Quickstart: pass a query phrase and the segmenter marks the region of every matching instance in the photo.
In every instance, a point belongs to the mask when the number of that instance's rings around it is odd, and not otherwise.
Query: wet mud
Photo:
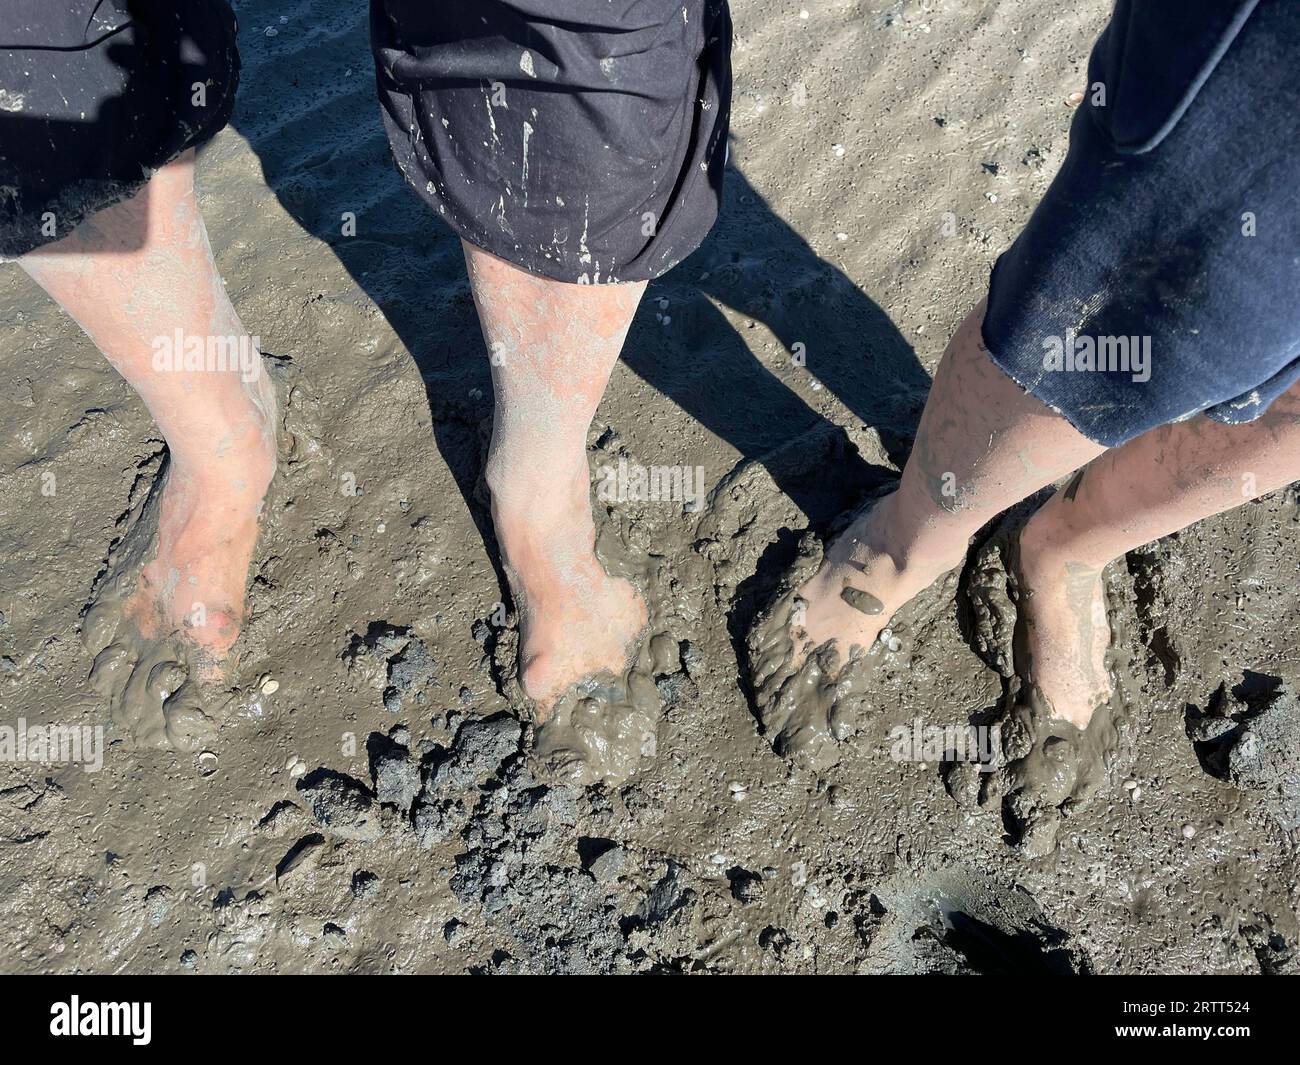
[[[632,498],[597,506],[602,557],[643,565],[653,620],[626,676],[573,698],[548,738],[509,689],[515,627],[480,481],[492,385],[459,244],[391,172],[370,78],[364,10],[310,0],[291,9],[258,1],[239,4],[244,72],[234,123],[198,159],[200,201],[229,294],[281,379],[281,459],[252,566],[231,706],[192,716],[177,672],[123,705],[91,681],[92,664],[121,634],[94,609],[130,584],[164,450],[144,408],[77,329],[14,267],[0,273],[0,726],[103,728],[102,767],[8,754],[0,760],[0,959],[12,972],[1283,973],[1296,971],[1296,702],[1300,676],[1299,500],[1293,487],[1130,555],[1107,580],[1124,706],[1095,737],[1059,734],[1015,687],[1013,589],[987,529],[961,569],[900,621],[900,649],[877,651],[839,702],[823,665],[811,701],[760,701],[750,679],[750,634],[843,515],[897,480],[937,357],[1063,157],[1074,92],[1109,5],[914,3],[800,10],[762,0],[737,7],[736,94],[724,216],[702,249],[647,292],[591,434],[591,462],[704,469],[704,502]],[[990,770],[940,740],[997,725],[1005,760]]]

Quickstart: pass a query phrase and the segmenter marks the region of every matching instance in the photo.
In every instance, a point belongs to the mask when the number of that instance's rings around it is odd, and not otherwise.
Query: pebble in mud
[[[615,881],[631,863],[626,849],[614,843],[597,856],[586,863],[586,869],[598,882],[605,883]]]
[[[1189,823],[1187,823],[1182,826],[1181,832],[1184,838],[1191,839],[1195,837],[1196,833],[1196,827]]]
[[[841,592],[841,598],[849,605],[867,615],[877,615],[883,612],[883,603],[876,597],[870,593],[850,586],[844,588]]]

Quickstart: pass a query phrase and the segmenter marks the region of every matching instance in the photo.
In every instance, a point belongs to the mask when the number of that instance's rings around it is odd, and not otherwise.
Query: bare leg
[[[93,611],[86,624],[91,651],[106,653],[100,671],[115,700],[143,683],[132,673],[161,664],[145,645],[157,639],[180,640],[191,666],[206,680],[220,680],[242,621],[247,572],[258,533],[260,506],[275,467],[274,393],[254,348],[241,366],[226,370],[169,368],[155,358],[179,334],[207,345],[209,338],[246,337],[215,267],[194,193],[192,152],[156,172],[143,194],[93,215],[53,249],[29,253],[19,263],[78,323],[143,400],[168,442],[168,482],[159,507],[157,544],[122,609],[128,634],[111,615]],[[162,669],[155,678],[155,698],[172,693],[183,678],[175,669]]]
[[[964,559],[970,537],[997,514],[1092,459],[1104,449],[1081,435],[1059,415],[1025,392],[990,361],[979,332],[984,310],[982,302],[964,319],[945,352],[925,406],[914,445],[897,490],[860,515],[829,548],[820,571],[798,591],[805,603],[802,652],[833,639],[845,655],[851,647],[869,648],[896,610]],[[850,588],[861,590],[879,602],[879,612],[869,614],[847,601],[844,592]]]
[[[964,559],[973,533],[1003,510],[1090,460],[1103,450],[1018,386],[991,361],[979,335],[984,309],[981,303],[962,322],[940,362],[899,487],[861,513],[827,549],[817,572],[770,606],[748,636],[750,677],[764,730],[777,752],[819,771],[839,760],[839,742],[852,731],[851,708],[859,704],[865,673],[849,664],[866,661],[883,629],[900,608]]]
[[[497,538],[522,622],[521,685],[543,719],[565,688],[603,669],[617,673],[625,665],[630,643],[647,620],[646,606],[630,583],[609,576],[596,556],[585,437],[645,287],[644,283],[590,286],[560,283],[532,275],[467,243],[463,246],[476,305],[491,358],[496,403],[493,434],[486,474]]]
[[[1202,417],[1157,428],[1097,458],[1045,504],[1026,525],[1020,536],[1020,574],[1030,594],[1022,598],[1020,612],[1027,624],[1028,673],[1056,717],[1083,728],[1112,692],[1104,658],[1110,639],[1101,577],[1104,566],[1134,549],[1300,479],[1300,388],[1299,384],[1277,399],[1256,422],[1230,426]]]

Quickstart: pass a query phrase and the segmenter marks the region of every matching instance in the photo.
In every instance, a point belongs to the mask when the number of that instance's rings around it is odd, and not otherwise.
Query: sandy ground
[[[254,563],[241,680],[279,682],[273,694],[250,696],[201,758],[139,748],[113,733],[102,770],[0,762],[0,966],[22,972],[256,971],[1275,972],[1292,970],[1297,931],[1295,709],[1276,685],[1300,683],[1294,488],[1134,555],[1111,578],[1132,657],[1129,710],[1095,803],[1066,820],[1057,849],[1036,858],[1010,847],[998,804],[979,805],[968,769],[890,757],[891,728],[995,721],[1007,680],[981,658],[965,594],[978,564],[938,594],[943,609],[908,633],[836,767],[817,774],[789,765],[767,746],[742,684],[744,633],[799,541],[898,472],[941,349],[1064,156],[1069,107],[1107,3],[741,0],[736,5],[734,133],[724,215],[703,249],[648,292],[592,433],[592,463],[703,466],[708,499],[698,514],[664,501],[600,505],[601,540],[652,561],[676,653],[656,668],[665,707],[653,763],[620,789],[549,787],[531,778],[496,672],[510,630],[478,473],[492,406],[487,368],[457,242],[398,181],[380,131],[361,4],[239,2],[245,70],[236,117],[199,160],[202,206],[232,298],[287,389],[287,449]],[[131,505],[155,474],[162,443],[139,402],[81,334],[14,266],[0,272],[0,723],[103,724],[79,634],[83,610]],[[340,235],[342,213],[356,213],[357,236]]]

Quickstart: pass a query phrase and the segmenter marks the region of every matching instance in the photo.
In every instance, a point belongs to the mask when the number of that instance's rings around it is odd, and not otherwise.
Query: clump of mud
[[[673,860],[594,833],[611,822],[611,798],[598,789],[539,783],[530,772],[521,722],[503,712],[489,717],[460,716],[450,744],[423,743],[412,753],[405,725],[368,737],[370,784],[321,767],[299,780],[295,800],[278,803],[261,822],[263,830],[280,838],[302,832],[277,865],[277,882],[290,876],[320,849],[362,843],[415,841],[425,851],[449,842],[457,851],[449,886],[476,917],[448,920],[441,931],[448,945],[465,947],[474,926],[494,928],[517,945],[511,950],[494,950],[470,971],[558,973],[643,972],[684,968],[690,925],[685,918],[700,891],[690,874]],[[366,869],[352,874],[351,895],[363,902],[382,892],[381,878]],[[670,931],[684,921],[687,935]]]
[[[1277,680],[1250,674],[1231,689],[1223,684],[1215,693],[1205,712],[1189,706],[1187,713],[1187,734],[1205,771],[1238,787],[1260,793],[1281,828],[1289,833],[1300,827],[1300,701],[1291,687]]]

